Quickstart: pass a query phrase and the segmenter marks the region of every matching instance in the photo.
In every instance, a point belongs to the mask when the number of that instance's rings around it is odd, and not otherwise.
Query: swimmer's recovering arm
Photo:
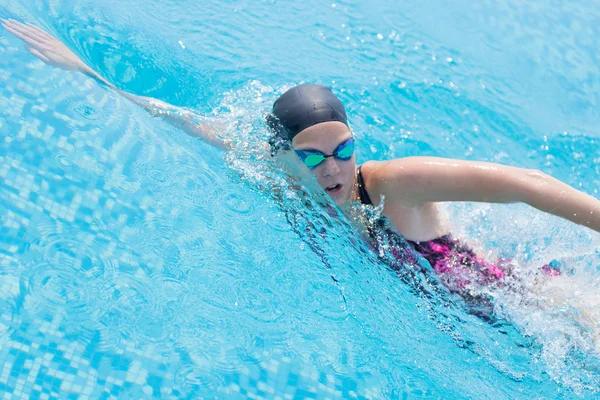
[[[599,200],[539,171],[483,162],[476,162],[428,157],[410,157],[390,161],[370,164],[371,186],[367,184],[377,200],[383,194],[386,205],[416,206],[431,202],[463,201],[501,203],[523,202],[542,211],[555,215],[600,232],[600,204]]]
[[[126,98],[145,109],[153,116],[161,118],[171,125],[182,130],[192,136],[197,137],[216,147],[226,150],[232,148],[232,143],[222,137],[223,127],[218,123],[206,120],[202,122],[202,118],[191,112],[152,98],[134,95],[121,90],[116,87],[88,66],[64,44],[40,28],[31,24],[24,24],[14,20],[2,20],[3,27],[9,32],[26,43],[27,49],[31,54],[37,57],[47,64],[67,70],[80,72],[113,89]]]

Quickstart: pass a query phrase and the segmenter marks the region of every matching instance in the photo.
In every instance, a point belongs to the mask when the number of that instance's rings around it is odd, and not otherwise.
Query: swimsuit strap
[[[357,182],[359,199],[362,204],[367,205],[371,205],[373,204],[367,191],[365,187],[363,178],[361,172],[361,166],[358,167],[357,176]]]

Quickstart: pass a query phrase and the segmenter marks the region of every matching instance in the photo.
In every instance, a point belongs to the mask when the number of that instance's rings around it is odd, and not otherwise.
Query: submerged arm
[[[379,164],[374,170],[375,194],[384,195],[387,202],[413,206],[424,204],[430,202],[463,201],[503,203],[523,202],[542,211],[555,215],[600,232],[600,204],[599,200],[539,171],[482,162],[475,162],[428,157],[412,157]]]
[[[200,117],[191,112],[152,98],[134,95],[121,90],[116,87],[88,66],[64,44],[39,27],[29,24],[25,24],[12,20],[2,20],[2,24],[6,30],[25,42],[29,52],[47,64],[67,70],[80,72],[111,88],[124,97],[144,108],[153,116],[161,118],[173,126],[182,130],[192,136],[197,137],[212,145],[222,149],[231,149],[231,142],[221,137],[224,130],[222,125],[213,122],[201,121]]]

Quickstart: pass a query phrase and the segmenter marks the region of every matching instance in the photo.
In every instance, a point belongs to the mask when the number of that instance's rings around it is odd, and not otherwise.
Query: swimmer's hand
[[[113,88],[113,86],[89,67],[63,43],[42,29],[34,25],[21,23],[17,21],[8,19],[10,20],[2,20],[3,27],[9,32],[26,43],[26,48],[30,53],[49,65],[70,71],[74,71],[83,73]]]
[[[81,71],[87,67],[68,47],[51,35],[40,28],[31,24],[24,24],[14,20],[2,20],[3,27],[9,32],[26,43],[26,47],[29,52],[47,64],[67,70],[76,71]]]

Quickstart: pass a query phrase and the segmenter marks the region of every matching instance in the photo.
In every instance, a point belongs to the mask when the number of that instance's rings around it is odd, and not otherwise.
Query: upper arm
[[[462,201],[490,202],[501,203],[524,201],[531,184],[535,184],[536,177],[543,176],[540,172],[497,164],[428,157],[412,157],[394,160],[372,166],[371,186],[376,197],[385,196],[387,201],[408,206],[420,205],[429,202]]]
[[[153,116],[161,118],[166,122],[175,127],[182,130],[189,135],[200,138],[207,143],[223,150],[230,150],[232,147],[232,142],[226,138],[224,134],[226,131],[225,126],[221,123],[198,115],[188,110],[178,107],[172,105],[157,99],[141,96],[133,96],[128,94],[128,96],[133,101],[141,106]]]

